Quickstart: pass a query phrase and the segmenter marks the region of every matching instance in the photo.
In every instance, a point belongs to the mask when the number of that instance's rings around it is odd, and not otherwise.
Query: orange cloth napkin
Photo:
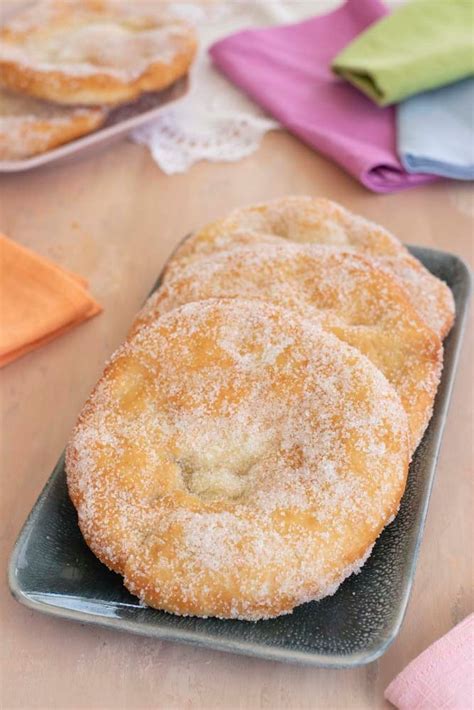
[[[100,313],[102,308],[86,291],[87,282],[78,275],[71,273],[0,234],[0,368],[34,349],[43,345],[78,324]]]

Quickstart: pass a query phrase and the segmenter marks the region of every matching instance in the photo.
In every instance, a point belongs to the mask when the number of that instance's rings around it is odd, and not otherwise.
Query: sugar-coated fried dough
[[[95,554],[112,569],[123,575],[126,587],[147,604],[176,614],[257,620],[290,612],[296,605],[334,593],[338,585],[364,562],[380,532],[396,513],[405,485],[409,458],[407,418],[395,390],[365,356],[332,335],[293,313],[268,303],[235,299],[191,303],[171,311],[141,330],[115,353],[83,410],[67,450],[67,482],[84,537]]]
[[[0,88],[0,160],[15,160],[22,159],[42,153],[93,131],[103,123],[107,115],[107,111],[99,107],[67,107],[39,100],[5,90]]]
[[[161,3],[152,3],[141,0],[44,0],[18,14],[0,29],[0,84],[12,90],[63,104],[116,104],[134,99],[144,92],[162,90],[187,73],[195,54],[197,44],[194,30],[188,23],[177,17]]]
[[[269,301],[296,311],[302,316],[316,321],[343,340],[356,347],[378,367],[398,391],[409,418],[413,452],[420,441],[430,418],[442,368],[443,350],[440,339],[421,319],[396,281],[363,257],[346,252],[324,253],[314,251],[311,247],[282,241],[277,245],[259,245],[221,253],[194,262],[176,272],[149,300],[136,319],[132,332],[166,312],[185,303],[210,298],[242,298]]]
[[[443,339],[453,324],[455,311],[452,293],[445,283],[431,274],[419,261],[412,256],[396,237],[382,227],[350,212],[338,204],[326,199],[303,196],[290,196],[234,210],[229,216],[207,225],[184,242],[170,261],[166,273],[170,275],[180,266],[218,251],[227,250],[242,245],[276,242],[282,239],[332,250],[355,252],[375,261],[376,265],[397,278],[405,290],[412,304],[424,321]]]

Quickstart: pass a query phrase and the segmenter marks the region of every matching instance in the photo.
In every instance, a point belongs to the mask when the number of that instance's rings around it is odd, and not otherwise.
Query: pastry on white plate
[[[101,126],[107,115],[107,111],[100,107],[66,107],[0,89],[0,160],[20,160],[42,153],[91,132]]]

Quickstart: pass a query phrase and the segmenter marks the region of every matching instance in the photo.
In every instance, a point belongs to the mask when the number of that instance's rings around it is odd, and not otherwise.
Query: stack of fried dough
[[[67,482],[85,540],[101,561],[123,576],[126,587],[148,605],[177,614],[256,620],[291,612],[299,604],[332,594],[346,577],[361,568],[381,531],[396,515],[406,484],[409,462],[430,420],[443,363],[443,341],[454,320],[454,304],[449,288],[427,271],[390,232],[325,199],[295,196],[243,208],[193,234],[176,251],[167,266],[162,283],[138,315],[126,341],[113,356],[82,411],[67,450]]]
[[[167,88],[187,73],[196,52],[196,39],[194,30],[162,3],[146,0],[41,0],[16,15],[0,28],[0,160],[20,159],[41,153],[99,128],[107,118],[110,108],[136,99],[145,92],[156,92]]]

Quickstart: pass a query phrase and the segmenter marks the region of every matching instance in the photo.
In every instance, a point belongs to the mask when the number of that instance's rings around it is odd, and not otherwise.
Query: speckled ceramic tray
[[[126,591],[119,576],[111,572],[95,558],[84,543],[77,524],[76,513],[68,497],[62,457],[21,531],[10,561],[9,580],[13,595],[22,603],[35,610],[77,621],[91,623],[162,639],[187,642],[216,649],[246,654],[251,656],[337,668],[355,666],[373,661],[383,654],[400,629],[410,593],[454,377],[470,290],[470,274],[464,263],[452,254],[416,247],[411,250],[431,271],[449,284],[455,297],[457,313],[456,323],[445,344],[445,366],[432,420],[411,465],[408,484],[398,516],[379,538],[371,556],[359,575],[350,577],[332,597],[298,607],[293,614],[258,623],[178,617],[138,605],[138,600]]]

